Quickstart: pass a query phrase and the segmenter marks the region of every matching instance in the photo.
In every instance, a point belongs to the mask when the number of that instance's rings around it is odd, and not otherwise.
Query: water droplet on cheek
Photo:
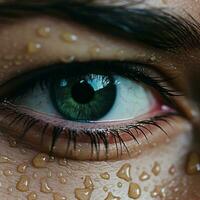
[[[27,169],[28,166],[27,163],[23,163],[17,166],[17,171],[20,173],[25,173]]]
[[[51,28],[49,27],[41,27],[39,28],[38,28],[36,32],[38,36],[45,38],[46,38],[50,36]]]
[[[41,183],[40,191],[46,193],[51,193],[53,191],[51,187],[49,186],[46,178],[44,177],[40,179],[40,185]]]
[[[88,188],[82,188],[84,189],[80,188],[76,188],[78,189],[75,189],[75,197],[79,200],[90,200],[92,191]]]
[[[29,42],[27,46],[27,52],[31,54],[38,52],[41,48],[43,46],[39,43]]]
[[[129,164],[124,164],[119,170],[117,173],[117,176],[122,179],[128,182],[132,180],[131,175],[131,171],[130,173],[131,169],[131,165]]]
[[[121,200],[121,198],[113,195],[111,192],[109,192],[107,198],[106,196],[105,200]]]
[[[61,195],[62,194],[56,193],[54,193],[53,196],[53,200],[67,200],[67,198],[66,197]]]
[[[4,175],[8,177],[8,176],[12,176],[13,175],[13,171],[9,169],[5,169],[3,172]]]
[[[157,162],[155,162],[153,168],[152,169],[152,173],[156,176],[158,176],[160,174],[161,168],[160,164]]]
[[[17,183],[16,187],[19,191],[23,192],[27,192],[29,189],[30,178],[28,176],[24,175],[22,175]]]
[[[28,194],[27,199],[28,200],[37,200],[37,194],[34,192],[30,192],[32,193]]]
[[[71,33],[67,32],[63,33],[62,33],[60,37],[61,37],[61,38],[64,42],[69,43],[76,42],[78,39],[79,38],[75,35]]]
[[[34,157],[32,161],[32,165],[36,168],[45,168],[47,165],[48,160],[49,162],[49,156],[45,154],[41,153],[39,154],[38,154]]]
[[[200,172],[200,155],[198,153],[194,152],[193,152],[189,154],[188,157],[186,168],[186,171],[188,175],[192,175],[199,174]]]
[[[135,183],[130,183],[129,185],[128,196],[133,199],[138,199],[141,195],[141,189],[139,185]]]
[[[105,180],[109,180],[110,178],[110,176],[108,172],[103,172],[105,173],[101,173],[100,176],[101,178]]]
[[[149,180],[150,176],[148,173],[144,172],[143,171],[139,178],[142,182],[143,181]]]

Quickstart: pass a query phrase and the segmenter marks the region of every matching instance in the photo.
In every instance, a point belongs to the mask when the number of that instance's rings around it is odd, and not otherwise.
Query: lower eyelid
[[[28,129],[23,139],[25,143],[29,145],[35,149],[61,157],[66,157],[71,159],[86,160],[95,160],[116,159],[131,156],[135,156],[143,150],[155,144],[159,145],[166,142],[173,137],[178,134],[183,130],[187,130],[188,124],[180,117],[173,114],[168,116],[166,112],[166,119],[164,116],[159,118],[151,123],[147,120],[140,124],[136,130],[134,126],[138,125],[132,120],[128,125],[133,127],[129,133],[126,125],[117,128],[109,129],[92,128],[88,129],[88,134],[80,128],[78,131],[73,131],[67,128],[63,131],[57,127],[57,130],[50,122],[49,124],[41,120],[29,120],[27,128],[30,126],[30,130]],[[23,123],[27,120],[20,121],[20,114],[13,110],[8,111],[8,107],[2,106],[0,107],[1,113],[1,121],[0,127],[5,128],[7,133],[19,140],[23,134],[24,126],[20,126],[19,123]],[[105,140],[103,143],[103,138],[100,139],[101,143],[91,145],[91,138],[92,133],[101,133],[101,131],[107,134],[109,142],[109,148],[105,148]],[[59,132],[59,137],[56,139],[54,144],[52,144],[53,139]],[[113,138],[113,133],[119,134],[119,137]],[[19,122],[13,120],[18,115]],[[78,133],[78,137],[73,137],[76,135],[73,135]],[[76,146],[73,144],[76,138]],[[90,137],[85,137],[86,135],[90,135]],[[11,121],[14,124],[10,125]],[[120,142],[120,137],[123,138]]]

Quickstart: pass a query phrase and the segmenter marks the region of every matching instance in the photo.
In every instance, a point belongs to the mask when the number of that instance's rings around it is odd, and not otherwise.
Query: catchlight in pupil
[[[116,87],[114,78],[111,76],[100,74],[89,74],[81,76],[76,76],[64,78],[64,77],[52,80],[50,90],[52,102],[59,113],[62,114],[65,119],[76,121],[92,121],[100,119],[106,115],[114,105],[116,97]]]

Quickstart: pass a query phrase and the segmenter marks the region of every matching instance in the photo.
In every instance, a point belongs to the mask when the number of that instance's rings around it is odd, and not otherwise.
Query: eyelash
[[[129,151],[123,139],[120,135],[121,132],[125,133],[131,136],[135,142],[140,143],[133,134],[134,130],[137,134],[141,133],[146,139],[148,142],[148,138],[144,131],[145,130],[152,134],[151,130],[147,127],[150,125],[159,128],[163,133],[167,135],[167,132],[159,125],[159,121],[165,122],[170,125],[169,119],[175,115],[179,115],[178,112],[173,111],[169,112],[159,116],[156,116],[146,120],[138,121],[133,124],[129,124],[124,127],[113,128],[99,129],[93,129],[77,130],[75,129],[67,130],[68,137],[67,146],[67,150],[72,142],[74,150],[75,152],[76,148],[76,141],[77,137],[80,133],[84,135],[89,136],[91,144],[91,154],[93,155],[95,151],[98,158],[100,145],[102,140],[105,149],[105,153],[107,158],[109,147],[108,136],[109,134],[113,136],[118,156],[122,154],[123,146],[129,155]],[[177,92],[168,88],[166,82],[168,81],[156,76],[150,76],[146,71],[146,67],[143,65],[124,62],[90,62],[91,69],[94,63],[96,69],[101,66],[105,66],[105,71],[111,73],[115,73],[130,79],[134,81],[141,82],[151,87],[158,92],[165,99],[169,105],[173,104],[170,100],[172,96],[180,96]],[[24,113],[20,111],[19,106],[11,104],[9,98],[4,97],[0,107],[0,111],[7,113],[7,114],[4,120],[9,116],[15,116],[9,125],[10,127],[24,120],[23,134],[18,139],[23,139],[28,131],[33,128],[37,124],[44,124],[41,133],[41,144],[46,130],[50,125],[50,123],[46,123],[45,121],[38,119],[24,112]],[[35,86],[38,80],[41,88],[44,89],[44,86],[48,86],[50,80],[52,75],[61,73],[62,69],[56,69],[52,68],[52,72],[48,73],[48,76],[46,72],[41,76],[31,80],[32,84],[31,88],[34,89]],[[52,138],[51,147],[49,151],[49,155],[53,155],[54,146],[61,133],[66,132],[62,127],[56,125],[52,125]],[[23,95],[30,87],[22,87],[22,91],[20,95]],[[83,66],[82,69],[84,68],[84,73],[89,73],[90,71]],[[84,65],[81,63],[73,63],[76,65]],[[86,66],[89,64],[85,62]],[[51,77],[49,78],[44,78],[46,77]]]

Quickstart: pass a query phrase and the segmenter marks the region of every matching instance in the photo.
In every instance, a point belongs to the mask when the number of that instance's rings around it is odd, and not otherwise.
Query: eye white
[[[115,101],[109,112],[103,117],[98,121],[106,121],[121,120],[132,119],[136,118],[141,115],[148,113],[156,104],[156,100],[151,91],[145,87],[141,84],[126,78],[119,76],[114,76],[115,83],[116,87],[116,96]],[[39,112],[45,113],[50,115],[54,115],[61,116],[54,107],[50,98],[48,90],[45,86],[43,90],[37,83],[33,90],[30,89],[27,93],[20,97],[16,98],[15,104],[22,105]]]
[[[126,78],[124,78],[120,76],[114,76],[117,89],[117,93],[115,102],[113,106],[110,110],[101,120],[105,121],[110,120],[118,120],[133,119],[139,116],[147,113],[156,105],[156,101],[155,98],[150,90],[146,88],[141,84]]]

